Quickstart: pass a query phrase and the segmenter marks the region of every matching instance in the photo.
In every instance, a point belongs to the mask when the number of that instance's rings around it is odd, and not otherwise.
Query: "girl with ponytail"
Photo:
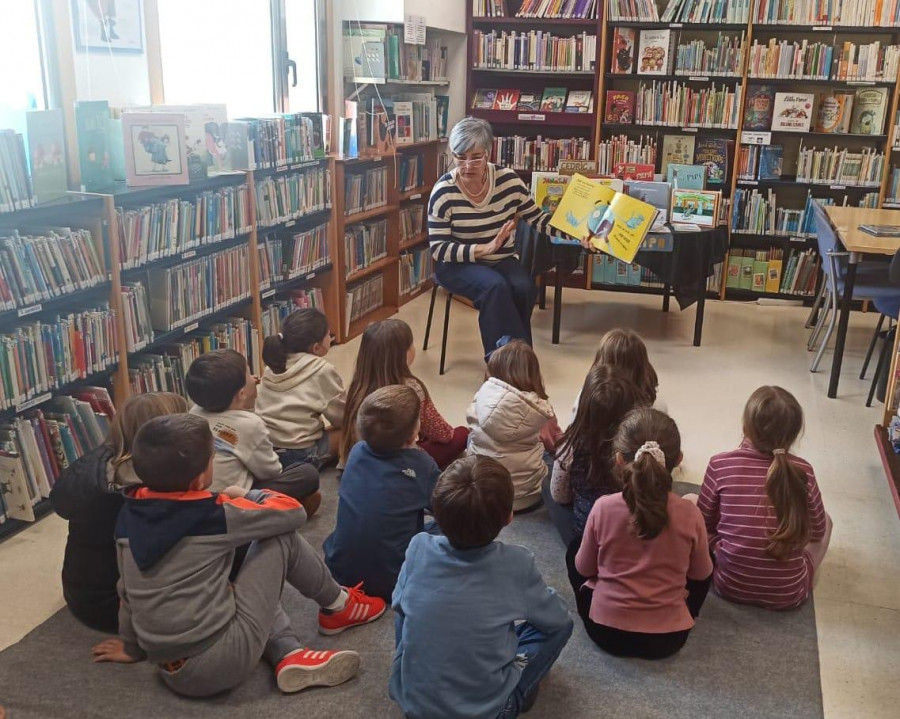
[[[831,521],[825,511],[812,467],[805,461],[788,452],[803,429],[803,411],[792,394],[780,387],[763,385],[750,396],[743,413],[743,441],[737,450],[716,455],[710,460],[698,502],[708,530],[711,551],[717,556],[714,583],[717,593],[729,600],[774,609],[787,609],[800,606],[811,593],[814,575],[825,555],[831,535]]]
[[[612,655],[657,659],[673,655],[684,645],[709,589],[713,570],[702,516],[692,502],[673,493],[671,472],[682,460],[680,435],[674,421],[663,413],[646,407],[629,411],[620,424],[612,445],[623,491],[598,498],[590,513],[580,547],[575,555],[569,554],[567,560],[578,611],[590,639]]]

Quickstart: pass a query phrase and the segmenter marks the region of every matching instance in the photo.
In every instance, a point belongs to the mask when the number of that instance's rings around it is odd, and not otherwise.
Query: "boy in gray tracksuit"
[[[284,580],[319,605],[319,631],[326,635],[375,620],[385,611],[385,601],[336,584],[320,557],[296,531],[305,522],[306,514],[298,501],[273,491],[230,487],[221,493],[208,492],[212,480],[213,440],[207,421],[192,414],[162,416],[146,423],[134,438],[132,464],[143,485],[127,492],[116,531],[120,599],[119,640],[109,640],[93,648],[98,661],[134,662],[145,658],[159,665],[163,680],[174,692],[188,696],[209,696],[244,682],[262,655],[275,666],[276,684],[286,693],[317,685],[334,686],[355,676],[360,659],[354,651],[306,650],[294,633],[280,603]],[[233,584],[228,581],[237,547],[252,543]]]

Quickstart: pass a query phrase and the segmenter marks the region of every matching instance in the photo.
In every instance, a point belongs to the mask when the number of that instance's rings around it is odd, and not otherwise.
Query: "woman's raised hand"
[[[488,243],[476,246],[475,253],[475,260],[495,253],[505,245],[516,226],[516,219],[509,219],[501,228],[493,239]]]

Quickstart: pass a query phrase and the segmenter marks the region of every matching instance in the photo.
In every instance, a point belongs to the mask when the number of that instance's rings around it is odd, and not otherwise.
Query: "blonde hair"
[[[514,340],[492,352],[487,363],[487,375],[502,381],[521,391],[532,392],[542,399],[548,399],[541,374],[539,361],[532,347],[522,340]]]
[[[112,421],[107,442],[114,452],[112,464],[116,467],[131,459],[132,444],[139,429],[148,421],[159,416],[187,412],[189,408],[186,400],[180,395],[169,392],[152,392],[131,396],[121,407]]]

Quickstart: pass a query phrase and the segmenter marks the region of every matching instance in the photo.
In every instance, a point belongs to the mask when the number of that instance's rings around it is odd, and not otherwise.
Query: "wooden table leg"
[[[843,354],[845,343],[857,266],[860,258],[857,253],[850,253],[843,296],[841,303],[839,320],[835,342],[831,374],[827,397],[836,398],[839,383]]]

